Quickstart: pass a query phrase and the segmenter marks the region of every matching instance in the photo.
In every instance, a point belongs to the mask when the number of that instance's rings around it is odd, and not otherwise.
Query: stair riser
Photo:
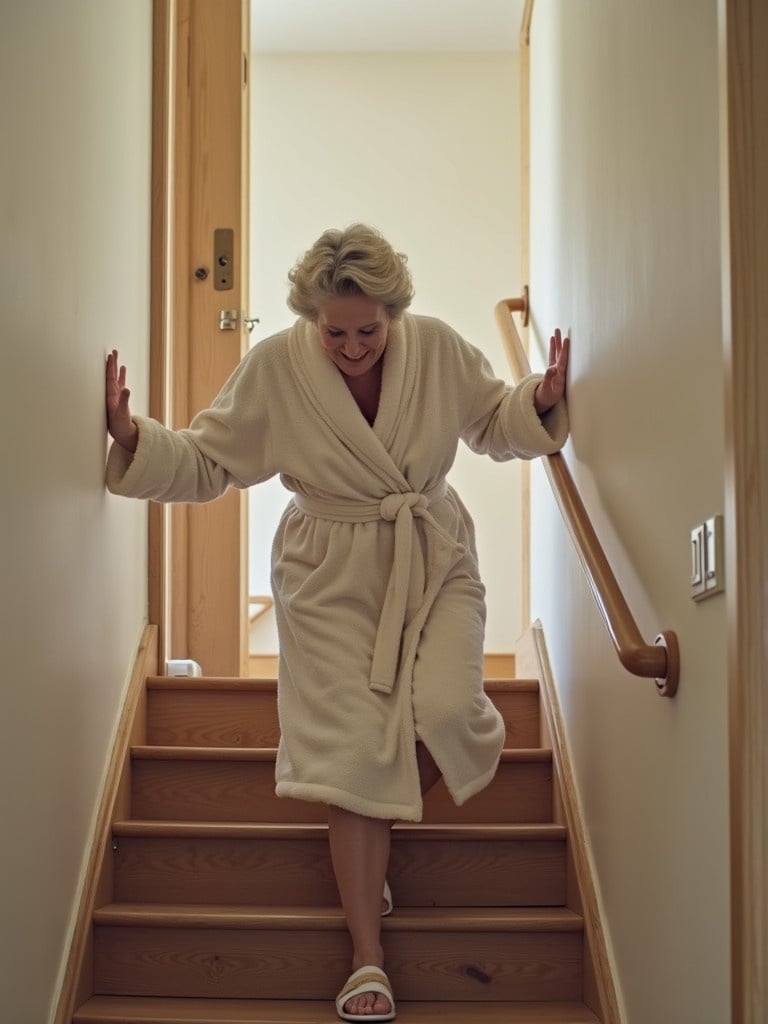
[[[326,839],[291,839],[121,838],[114,858],[116,902],[165,903],[191,903],[308,906],[338,905],[338,896]],[[459,906],[562,906],[566,901],[565,840],[508,840],[446,841],[408,839],[393,842],[389,875],[398,907]]]
[[[332,999],[348,974],[351,950],[348,934],[336,930],[323,932],[99,927],[95,929],[95,985],[97,994],[283,999]],[[409,1000],[565,1000],[581,998],[582,934],[567,932],[473,933],[389,932],[383,934],[388,973],[399,998]]]
[[[275,693],[232,691],[206,692],[159,690],[148,692],[148,744],[175,746],[276,747],[280,737]],[[504,717],[507,727],[506,748],[531,748],[539,745],[539,698],[537,692],[490,693],[491,698]]]
[[[269,748],[278,746],[280,736],[275,692],[253,693],[233,691],[209,692],[171,691],[149,691],[147,705],[147,742],[151,744],[177,746],[241,747]]]
[[[327,810],[324,804],[275,797],[274,788],[274,764],[270,762],[133,759],[132,768],[132,817],[152,820],[193,821],[318,822],[327,820]],[[424,821],[430,823],[543,823],[552,820],[552,766],[550,761],[503,762],[491,784],[460,808],[456,807],[442,783],[429,792],[425,802]]]

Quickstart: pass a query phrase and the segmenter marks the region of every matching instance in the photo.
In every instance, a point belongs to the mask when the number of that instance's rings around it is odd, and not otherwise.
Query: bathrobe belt
[[[465,548],[440,525],[429,511],[429,505],[445,497],[448,487],[444,479],[438,485],[423,492],[397,492],[387,495],[380,501],[371,503],[320,498],[301,494],[293,495],[296,506],[312,517],[341,522],[373,522],[380,519],[394,522],[395,535],[393,561],[378,626],[371,667],[370,689],[387,694],[392,693],[401,660],[401,643],[404,637],[412,553],[415,518],[421,519],[425,527],[426,548],[425,583],[422,604],[408,625],[410,637],[409,652],[403,651],[402,663],[411,664],[417,640],[436,597],[450,568],[465,554]]]

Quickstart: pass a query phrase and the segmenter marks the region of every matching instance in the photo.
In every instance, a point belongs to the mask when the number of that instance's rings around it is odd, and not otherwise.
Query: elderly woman
[[[380,916],[392,908],[386,877],[393,821],[422,819],[422,796],[441,776],[457,805],[474,795],[493,779],[504,740],[504,723],[483,690],[484,589],[479,575],[472,520],[447,478],[460,440],[495,459],[528,458],[558,450],[568,433],[563,397],[569,340],[554,332],[546,374],[531,376],[512,389],[494,376],[485,357],[439,319],[406,313],[414,292],[405,260],[372,228],[356,225],[324,233],[290,273],[289,307],[300,317],[290,328],[254,346],[209,408],[196,416],[188,429],[174,432],[149,419],[131,415],[124,367],[118,368],[116,351],[107,360],[106,399],[109,431],[115,441],[108,458],[107,483],[113,493],[158,501],[199,502],[215,499],[230,486],[246,488],[278,473],[293,496],[280,521],[272,551],[272,582],[280,644],[278,695],[281,736],[276,768],[276,794],[326,803],[333,866],[353,946],[352,975],[336,1001],[341,1019],[383,1021],[395,1017],[394,998],[384,970]]]

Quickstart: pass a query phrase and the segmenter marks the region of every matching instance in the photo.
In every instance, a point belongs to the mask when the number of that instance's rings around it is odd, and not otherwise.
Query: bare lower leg
[[[383,966],[384,960],[380,937],[382,902],[381,898],[389,859],[391,822],[358,815],[334,806],[328,806],[329,833],[332,861],[342,903],[353,944],[353,970],[369,965]],[[417,761],[422,795],[432,788],[442,776],[425,744],[418,742],[416,746]],[[386,998],[372,992],[347,1001],[345,1012],[359,1015],[387,1013],[391,1006]]]
[[[426,794],[441,778],[441,773],[434,760],[431,754],[423,742],[418,741],[416,745],[416,754],[422,795]]]
[[[381,943],[381,921],[382,895],[389,857],[391,822],[355,814],[331,805],[328,809],[329,835],[332,861],[342,903],[353,945],[353,970],[369,965],[382,966],[384,961]],[[386,1013],[390,1010],[389,1000],[375,993],[368,993],[348,1001],[345,1007],[347,1013]]]

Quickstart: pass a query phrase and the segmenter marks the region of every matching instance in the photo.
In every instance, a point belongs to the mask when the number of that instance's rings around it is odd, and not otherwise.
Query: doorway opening
[[[266,52],[261,14],[252,10],[251,115],[250,315],[259,319],[250,337],[253,345],[292,324],[294,317],[286,305],[288,271],[325,229],[362,221],[376,226],[397,250],[407,254],[416,292],[411,312],[439,317],[485,352],[498,376],[507,377],[506,362],[492,313],[498,298],[519,290],[520,188],[518,15],[509,17],[509,30],[469,52],[462,47],[480,20],[473,9],[462,32],[456,27],[452,49],[426,51],[428,36],[421,43],[413,36],[418,28],[402,29],[391,41],[406,39],[417,49],[362,52],[374,44],[359,38],[354,51],[324,36],[328,50],[321,52]],[[520,560],[522,527],[519,466],[477,458],[462,446],[449,478],[467,504],[476,523],[480,561],[488,596],[487,651],[509,651],[522,630]],[[249,534],[250,654],[255,657],[277,653],[277,637],[273,608],[267,606],[271,541],[289,494],[275,478],[249,492]],[[331,20],[325,8],[322,17],[326,29]]]

